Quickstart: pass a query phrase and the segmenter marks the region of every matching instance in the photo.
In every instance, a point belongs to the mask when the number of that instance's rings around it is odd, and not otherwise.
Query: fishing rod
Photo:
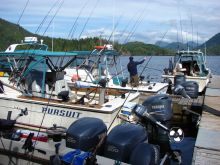
[[[179,4],[178,7],[179,10],[178,10],[180,22],[179,21],[180,25],[181,32],[182,44],[183,42],[183,35],[182,24],[182,20],[180,11]]]
[[[42,27],[47,18],[51,12],[53,10],[60,0],[57,0],[52,6],[43,19],[37,28],[35,32],[36,33],[38,33]]]
[[[125,44],[126,43],[129,41],[137,29],[137,28],[143,20],[144,16],[143,18],[145,10],[146,6],[145,6],[142,11],[141,13],[140,11],[140,13],[137,20],[136,20],[127,36],[124,41],[123,43]],[[119,50],[119,52],[121,52],[123,47],[123,45],[122,45]]]
[[[109,42],[114,33],[116,29],[119,24],[119,22],[123,16],[123,14],[121,14],[118,19],[115,26],[114,27],[107,41],[107,44]]]
[[[37,140],[40,134],[40,131],[42,127],[44,120],[46,116],[46,111],[44,111],[43,115],[39,128],[37,132],[37,136],[36,138]],[[55,82],[52,86],[52,89],[50,93],[46,107],[46,110],[49,106],[50,102],[52,99],[52,94],[55,89],[54,86],[55,88]],[[35,149],[37,143],[34,143],[32,151],[30,156],[30,160],[28,161],[31,161],[31,159],[33,156]],[[55,66],[58,64],[59,58],[58,58],[56,62]],[[56,78],[57,80],[57,76],[58,76],[56,73]]]
[[[43,35],[43,37],[50,26],[55,17],[61,8],[64,2],[64,0],[61,0],[61,2],[56,11],[49,23],[44,32]]]
[[[94,7],[93,8],[90,12],[89,17],[87,17],[87,19],[80,34],[78,38],[79,40],[81,37],[81,36],[85,29],[92,15],[98,4],[99,0],[97,0]]]
[[[80,11],[79,10],[79,15],[78,13],[77,17],[74,22],[72,26],[68,35],[68,38],[71,39],[73,38],[76,28],[77,23],[79,18],[82,13],[82,12],[85,8],[89,1],[90,0],[87,0],[84,4]]]
[[[92,157],[89,159],[92,159],[92,161],[96,161],[96,157],[95,159],[97,152],[97,150],[100,148],[104,141],[107,136],[107,134],[110,130],[110,128],[111,128],[113,124],[116,119],[117,117],[118,119],[119,114],[121,111],[121,110],[126,102],[130,95],[132,90],[130,90],[122,105],[121,104],[121,108],[120,106],[119,109],[112,121],[107,129],[107,133],[103,135],[99,141],[99,143],[97,144],[92,152]],[[133,90],[133,87],[132,88]]]
[[[114,32],[118,25],[121,18],[122,18],[122,13],[117,21],[116,25],[112,31],[112,32],[109,37],[107,41],[107,44],[109,42]],[[87,58],[85,59],[83,63],[82,62],[82,66],[84,63],[85,65],[86,59],[89,59],[92,54],[94,51],[91,51]],[[105,45],[104,47],[102,50],[101,49],[99,53],[100,55],[98,56],[101,56],[102,51],[107,47]],[[97,61],[97,63],[100,59],[101,58],[99,57]],[[92,69],[91,67],[90,72]],[[78,73],[77,74],[78,76]]]
[[[152,53],[148,61],[145,65],[139,77],[141,76],[147,67],[149,63],[153,56]],[[159,44],[159,46],[166,35],[169,30],[168,28],[167,30],[163,35],[160,41],[158,42]]]
[[[26,10],[27,6],[28,6],[29,0],[27,0],[27,1],[24,8],[23,9],[21,14],[17,22],[17,25],[19,25],[19,23],[23,15],[25,10]]]
[[[38,27],[35,33],[37,33],[40,29],[45,21],[47,17],[50,13],[52,10],[60,0],[57,0],[50,9],[47,14],[42,21]],[[59,10],[57,10],[57,11],[54,16],[51,20],[50,23],[51,23],[54,18]],[[29,51],[31,49],[31,45],[27,50],[28,50],[26,53],[27,54],[29,54]],[[22,70],[21,75],[22,73],[23,72],[27,69],[24,68],[26,68],[25,66]],[[50,25],[49,23],[48,26],[43,35],[43,37],[45,33]],[[21,57],[17,60],[19,61],[23,58]],[[36,48],[37,47],[34,47],[34,51]],[[63,0],[63,2],[61,4],[63,3],[65,1]],[[60,6],[58,9],[61,7],[61,5]],[[26,61],[28,60],[27,58]]]
[[[141,21],[144,14],[145,10],[141,10],[143,11],[139,14],[138,18],[133,25],[130,32],[129,33],[127,37],[124,41],[124,43],[126,43],[130,40],[136,29],[137,25],[139,25],[140,20]]]
[[[125,35],[128,28],[131,23],[134,19],[136,15],[134,15],[128,22],[127,24],[122,31],[122,33],[120,33],[120,37],[123,38],[121,37]]]
[[[192,49],[194,49],[194,43],[193,32],[194,34],[193,30],[194,30],[193,26],[192,13],[191,14],[191,24],[192,36]]]

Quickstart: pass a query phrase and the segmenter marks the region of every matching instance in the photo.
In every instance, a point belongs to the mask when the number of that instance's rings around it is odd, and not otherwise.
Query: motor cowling
[[[130,157],[129,164],[136,165],[158,165],[159,163],[160,157],[159,146],[154,145],[147,143],[139,143],[132,152],[131,156]]]
[[[0,131],[12,130],[12,128],[13,128],[15,123],[17,122],[14,120],[0,119]]]
[[[162,155],[166,153],[169,149],[169,138],[167,134],[167,130],[168,131],[170,127],[170,123],[173,115],[172,106],[172,99],[168,95],[163,94],[159,95],[151,96],[144,101],[142,105],[133,110],[135,111],[134,112],[141,120],[142,118],[144,123],[148,129],[149,133],[149,141],[151,141],[159,145],[160,146]],[[161,127],[157,127],[158,123],[162,124],[163,128]],[[145,121],[150,121],[149,123],[147,122],[145,124]]]
[[[181,84],[184,88],[186,92],[187,95],[191,98],[197,98],[198,97],[198,93],[199,87],[198,83],[194,81],[187,81]]]
[[[129,160],[129,158],[133,150],[139,143],[148,141],[148,137],[146,129],[140,125],[128,123],[123,124],[119,125],[118,125],[111,130],[107,137],[105,146],[104,151],[104,156],[113,159],[118,160],[124,162],[128,162]]]
[[[180,85],[186,81],[186,79],[185,75],[175,75],[174,80],[174,86],[179,85]]]
[[[70,126],[67,131],[66,140],[66,147],[77,149],[80,149],[84,151],[90,151],[96,147],[96,146],[100,141],[106,134],[107,132],[107,128],[105,124],[101,119],[89,117],[86,117],[79,119],[70,125]]]
[[[167,121],[171,119],[173,114],[171,103],[172,103],[172,99],[168,95],[162,94],[161,95],[157,95],[148,97],[142,104],[146,108],[145,110],[152,116],[157,120],[160,121]]]

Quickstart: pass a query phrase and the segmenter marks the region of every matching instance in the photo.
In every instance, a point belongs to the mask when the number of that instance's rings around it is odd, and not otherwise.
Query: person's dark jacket
[[[137,69],[137,65],[141,64],[145,61],[143,58],[143,60],[139,62],[131,60],[130,61],[127,66],[127,68],[130,74],[130,76],[134,76],[138,74]]]

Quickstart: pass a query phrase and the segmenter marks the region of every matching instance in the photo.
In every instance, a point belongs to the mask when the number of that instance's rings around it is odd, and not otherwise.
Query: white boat
[[[42,43],[40,44],[33,42],[28,43],[10,45],[6,52],[0,52],[1,66],[1,75],[0,79],[3,85],[1,88],[4,88],[0,96],[0,115],[2,119],[11,118],[15,118],[20,115],[24,115],[17,120],[18,123],[28,125],[26,126],[51,127],[55,123],[60,126],[67,127],[74,121],[83,117],[96,117],[102,119],[108,127],[111,125],[113,126],[121,122],[117,117],[117,116],[124,103],[128,101],[138,101],[139,97],[139,92],[131,92],[113,96],[107,95],[105,88],[101,88],[98,92],[96,89],[92,91],[86,87],[85,91],[79,92],[80,88],[77,88],[77,91],[70,91],[66,81],[64,79],[64,69],[77,58],[74,58],[79,55],[78,52],[53,52],[47,51],[47,46]],[[64,57],[69,59],[68,61],[64,61]]]
[[[188,81],[192,81],[197,82],[199,87],[198,92],[203,92],[210,81],[211,76],[211,72],[209,68],[207,68],[206,63],[206,58],[204,54],[199,50],[196,51],[192,50],[193,51],[187,50],[181,50],[183,51],[178,51],[175,56],[173,62],[171,59],[169,62],[169,67],[165,69],[164,68],[164,72],[162,76],[164,79],[168,79],[172,81],[172,84],[174,84],[174,77],[177,75],[185,75],[185,80]]]
[[[118,68],[120,67],[119,54],[117,53],[113,54],[107,53],[103,54],[103,52],[114,51],[112,45],[106,45],[102,46],[96,46],[95,49],[86,56],[77,56],[81,64],[74,63],[74,65],[65,69],[66,74],[65,75],[65,79],[67,80],[68,84],[73,89],[76,81],[81,82],[84,86],[97,87],[97,81],[102,79],[106,80],[106,89],[112,89],[120,91],[137,91],[141,93],[155,94],[160,93],[166,93],[168,85],[167,83],[155,82],[145,81],[144,76],[140,76],[141,78],[138,87],[133,87],[128,82],[128,78],[123,77],[123,72],[127,69]]]
[[[61,160],[64,164],[85,165],[94,165],[98,164],[102,165],[121,164],[123,165],[128,164],[147,165],[156,164],[167,164],[166,160],[175,159],[175,156],[181,157],[181,155],[174,155],[178,151],[173,151],[169,146],[170,142],[174,142],[181,143],[184,137],[184,134],[181,128],[169,126],[169,127],[165,125],[172,117],[171,99],[166,95],[158,95],[148,98],[145,103],[141,105],[130,102],[122,108],[131,114],[127,116],[133,116],[133,123],[126,123],[120,124],[109,130],[103,120],[93,117],[84,117],[72,123],[68,128],[58,127],[45,128],[34,126],[29,126],[29,127],[14,120],[10,120],[0,119],[0,134],[1,132],[0,155],[1,163],[6,164],[10,164],[16,162],[16,164],[44,164],[61,165]],[[158,147],[155,143],[151,144],[152,137],[156,138],[157,136],[151,136],[147,130],[155,130],[151,132],[157,135],[160,130],[160,138],[154,140],[159,141],[163,148]],[[166,151],[165,153],[161,153],[162,149]],[[149,127],[150,125],[155,127]]]

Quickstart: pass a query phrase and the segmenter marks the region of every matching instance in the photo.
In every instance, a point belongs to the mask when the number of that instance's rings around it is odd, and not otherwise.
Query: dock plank
[[[199,130],[197,136],[196,143],[194,149],[193,161],[192,164],[199,165],[220,165],[220,76],[213,76],[213,77],[207,88],[205,96],[203,110],[202,117],[200,123]]]

